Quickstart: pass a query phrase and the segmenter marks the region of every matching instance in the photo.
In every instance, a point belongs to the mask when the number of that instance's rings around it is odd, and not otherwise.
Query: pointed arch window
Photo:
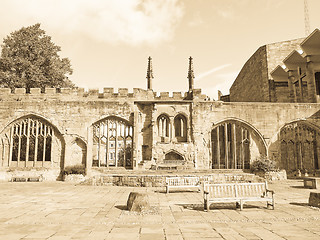
[[[253,140],[252,138],[252,134],[247,127],[239,122],[235,121],[227,121],[218,125],[213,129],[211,133],[212,151],[212,168],[217,169],[250,169],[250,162],[251,154],[250,145]]]
[[[116,117],[109,117],[105,119],[100,121],[93,125],[93,142],[94,146],[93,159],[93,166],[100,167],[132,167],[132,144],[133,128],[130,123],[123,119]]]
[[[22,118],[12,123],[4,133],[1,140],[7,139],[3,145],[1,150],[2,160],[3,164],[10,166],[27,167],[39,167],[43,166],[50,167],[54,165],[59,166],[58,159],[61,154],[61,151],[56,152],[57,158],[54,164],[53,161],[53,153],[54,149],[61,149],[61,140],[55,133],[53,126],[44,120],[41,119],[34,116],[27,116],[29,117]],[[5,164],[6,160],[8,164]]]
[[[284,168],[289,172],[293,172],[299,170],[304,171],[306,170],[310,172],[319,169],[320,144],[319,143],[320,133],[319,129],[304,121],[297,121],[297,122],[286,124],[280,131],[279,141],[282,143],[281,148],[280,165]]]
[[[161,141],[164,142],[164,139],[167,137],[169,137],[170,122],[169,117],[163,114],[159,116],[157,121],[158,129],[158,134],[161,138]]]
[[[187,121],[186,117],[180,114],[175,117],[174,122],[175,136],[178,142],[186,142],[187,140]]]

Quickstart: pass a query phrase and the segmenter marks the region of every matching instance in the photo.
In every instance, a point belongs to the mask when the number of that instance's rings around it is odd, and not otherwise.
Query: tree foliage
[[[69,80],[67,76],[72,74],[72,70],[70,62],[68,58],[61,58],[58,54],[61,50],[61,48],[53,43],[50,36],[46,35],[44,30],[40,29],[40,24],[36,24],[28,27],[24,27],[17,31],[13,32],[3,40],[2,49],[0,59],[0,87],[7,87],[12,89],[17,88],[26,88],[28,92],[30,88],[41,88],[42,90],[46,87],[74,87],[74,84]]]

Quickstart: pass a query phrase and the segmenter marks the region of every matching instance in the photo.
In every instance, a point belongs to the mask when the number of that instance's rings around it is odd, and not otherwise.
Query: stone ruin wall
[[[49,89],[44,93],[40,93],[39,89],[31,89],[31,93],[26,94],[24,89],[16,89],[15,93],[10,93],[10,89],[0,89],[0,126],[2,133],[14,120],[30,115],[44,119],[54,126],[62,137],[65,145],[64,161],[63,166],[75,165],[85,161],[89,169],[92,164],[92,131],[90,127],[96,122],[108,116],[116,116],[127,120],[134,126],[133,155],[134,167],[138,168],[140,163],[151,161],[158,163],[162,162],[165,154],[172,150],[181,153],[190,168],[205,169],[211,168],[211,131],[215,125],[226,120],[235,120],[245,124],[255,131],[255,136],[261,137],[264,146],[253,146],[253,154],[265,154],[260,150],[264,147],[271,158],[278,159],[279,149],[278,136],[280,129],[286,124],[298,120],[305,120],[319,127],[319,108],[318,104],[270,103],[227,103],[215,101],[206,101],[201,94],[193,100],[184,100],[185,96],[177,93],[170,97],[168,93],[163,93],[158,97],[151,91],[137,89],[132,93],[119,89],[119,93],[114,93],[106,89],[104,93],[93,91],[86,92],[79,90],[62,89],[60,93]],[[187,142],[178,143],[174,140],[164,143],[159,142],[157,135],[156,124],[157,118],[161,113],[165,113],[172,119],[176,114],[181,113],[185,115],[187,119],[189,132]]]

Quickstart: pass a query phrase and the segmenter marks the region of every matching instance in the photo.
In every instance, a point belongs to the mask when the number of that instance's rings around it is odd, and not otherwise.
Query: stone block
[[[85,91],[84,88],[77,88],[76,90],[78,95],[80,96],[84,94]]]
[[[114,93],[114,88],[103,88],[103,93],[107,93],[112,94]]]
[[[118,90],[119,96],[127,96],[128,94],[128,89],[126,88],[119,88]]]
[[[24,88],[15,88],[15,94],[26,94],[26,89]]]
[[[169,98],[169,92],[160,92],[160,98]]]
[[[56,94],[56,88],[45,88],[45,94]]]
[[[35,94],[33,95],[41,94],[41,89],[39,88],[30,88],[30,94]]]
[[[0,88],[0,95],[9,95],[11,93],[11,89],[9,88]]]
[[[193,92],[194,95],[199,96],[201,95],[201,89],[194,89]]]
[[[318,207],[320,207],[320,192],[310,192],[309,199],[309,206]]]
[[[132,192],[129,195],[127,202],[127,209],[130,211],[140,212],[147,211],[151,209],[149,202],[148,195],[144,193]]]
[[[176,99],[182,99],[182,92],[173,92],[173,98]]]
[[[305,188],[316,189],[317,187],[318,184],[319,186],[320,182],[320,178],[312,177],[305,177],[304,180],[304,186]]]
[[[99,89],[89,89],[88,91],[88,95],[91,95],[89,96],[93,95],[97,95],[97,97],[99,93]]]

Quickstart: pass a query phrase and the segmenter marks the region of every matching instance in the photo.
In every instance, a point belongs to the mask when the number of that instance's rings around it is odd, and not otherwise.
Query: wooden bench
[[[216,203],[235,202],[239,206],[241,211],[243,209],[243,205],[245,202],[262,201],[267,201],[267,207],[272,206],[272,209],[274,209],[274,192],[267,187],[267,182],[261,183],[234,183],[212,184],[204,182],[203,186],[204,202],[204,210],[209,211],[210,203]]]
[[[317,189],[317,185],[319,185],[320,183],[320,178],[314,177],[306,177],[302,180],[304,180],[304,188]]]
[[[199,182],[199,177],[192,177],[183,176],[179,177],[166,177],[166,193],[169,193],[169,189],[176,188],[196,188],[199,192],[201,188],[200,180]]]
[[[8,181],[15,182],[41,182],[43,181],[43,177],[41,176],[35,176],[31,177],[25,176],[14,176]]]

